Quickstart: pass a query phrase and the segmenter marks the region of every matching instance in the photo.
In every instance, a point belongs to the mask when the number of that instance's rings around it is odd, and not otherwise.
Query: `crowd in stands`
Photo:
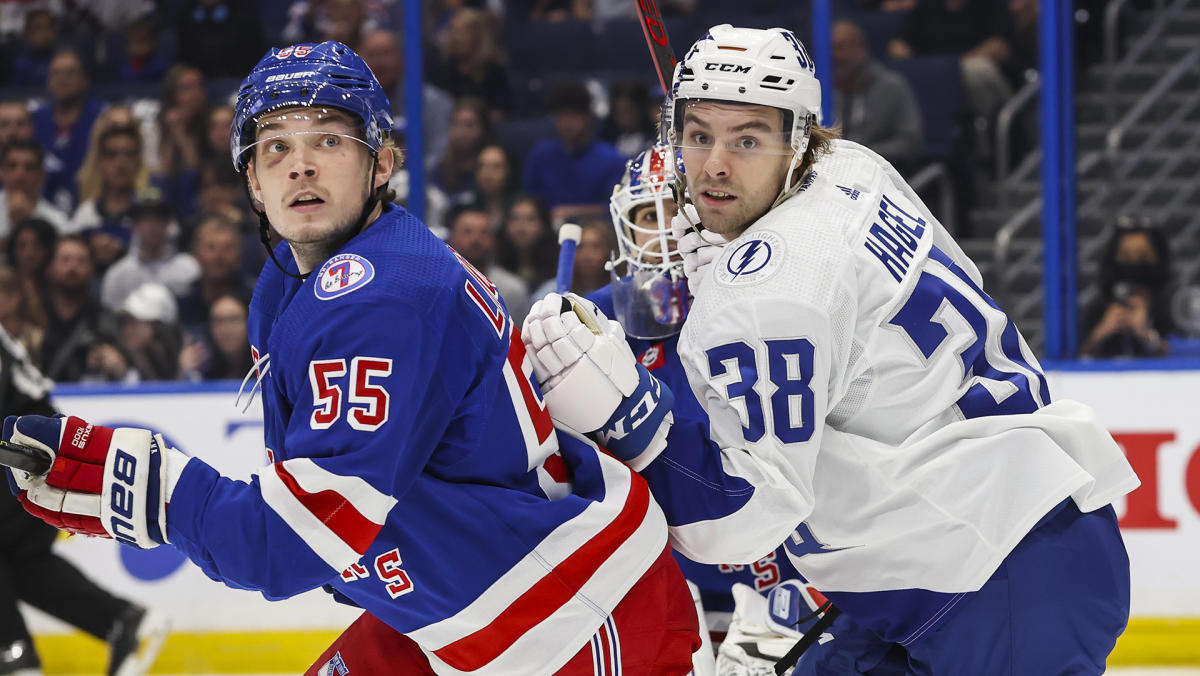
[[[359,51],[390,95],[400,147],[406,136],[403,11],[401,0],[0,0],[0,234],[6,262],[0,277],[0,325],[26,345],[45,374],[58,382],[125,382],[240,378],[251,366],[244,325],[254,279],[266,258],[244,188],[229,161],[230,102],[241,77],[271,45],[337,39]],[[518,322],[531,301],[549,289],[556,270],[556,227],[567,220],[583,225],[573,289],[584,294],[609,282],[605,265],[614,247],[606,203],[628,159],[654,142],[661,97],[630,0],[424,0],[423,156],[405,162],[422,162],[426,180],[426,218],[430,227],[496,282]],[[1036,64],[1036,0],[837,0],[833,39],[834,121],[845,137],[868,144],[908,174],[933,161],[955,162],[992,152],[972,131],[988,128],[999,107]],[[759,0],[659,0],[677,49],[689,45],[709,24],[780,25],[808,35],[808,4]],[[924,58],[950,64],[962,101],[943,98],[956,87],[942,79],[925,86]],[[399,170],[391,183],[402,201],[408,196],[408,173]]]

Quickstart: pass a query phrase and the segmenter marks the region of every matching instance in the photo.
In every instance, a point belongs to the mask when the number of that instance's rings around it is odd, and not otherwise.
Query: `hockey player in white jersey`
[[[810,57],[790,31],[745,29],[716,25],[692,47],[675,71],[670,127],[672,143],[681,151],[691,200],[676,232],[691,261],[694,303],[678,345],[690,385],[711,419],[711,454],[671,459],[672,443],[646,446],[681,467],[650,482],[655,494],[712,493],[702,465],[717,464],[726,481],[743,480],[752,489],[728,495],[726,510],[694,523],[671,523],[672,545],[697,562],[750,562],[782,542],[796,568],[841,611],[829,641],[810,647],[795,674],[907,672],[926,674],[1099,674],[1128,619],[1129,563],[1110,503],[1139,485],[1125,457],[1088,407],[1074,401],[1052,401],[1041,367],[1013,323],[984,292],[977,269],[901,177],[880,156],[817,125],[821,94]],[[552,418],[567,426],[603,416],[590,401],[573,395],[587,381],[597,390],[632,390],[629,367],[605,348],[612,336],[583,337],[574,311],[543,319],[546,344],[533,346],[542,360]],[[601,318],[588,318],[592,328],[608,326]]]

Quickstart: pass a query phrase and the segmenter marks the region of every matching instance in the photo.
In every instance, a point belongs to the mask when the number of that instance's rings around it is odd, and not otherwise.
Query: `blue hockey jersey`
[[[703,408],[693,395],[677,351],[678,334],[657,342],[627,336],[627,341],[641,364],[676,394],[672,408],[674,423],[668,438],[668,448],[641,472],[651,485],[665,485],[668,473],[685,471],[678,461],[680,457],[694,457],[705,452],[713,453],[713,480],[710,487],[729,480],[720,469],[716,451],[706,442],[700,442],[695,435],[708,439],[708,418]],[[674,557],[687,579],[700,590],[709,630],[719,634],[727,629],[735,605],[731,588],[736,583],[745,584],[764,594],[783,580],[801,578],[781,548],[750,564],[705,564],[696,562],[673,550]],[[663,491],[654,495],[666,514],[669,524],[685,524],[697,520],[697,509],[702,510],[706,497],[690,489],[685,495],[680,491]],[[608,317],[616,317],[611,286],[606,286],[586,296]],[[748,488],[735,485],[734,490]],[[718,501],[723,502],[723,494],[719,494]]]
[[[583,646],[666,545],[666,524],[642,479],[588,441],[553,430],[514,325],[493,285],[404,209],[388,204],[383,215],[304,280],[286,276],[272,263],[264,267],[250,307],[249,333],[262,385],[266,444],[272,462],[247,483],[222,477],[202,463],[189,461],[174,491],[167,522],[170,540],[215,579],[279,599],[327,584],[420,645],[439,674],[551,674]],[[275,253],[285,268],[297,270],[285,243]]]

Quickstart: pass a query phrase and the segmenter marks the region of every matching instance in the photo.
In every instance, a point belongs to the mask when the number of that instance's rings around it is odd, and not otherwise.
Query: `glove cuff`
[[[652,376],[644,366],[638,363],[637,368],[639,379],[638,384],[631,395],[625,398],[602,428],[594,434],[598,443],[636,471],[640,471],[665,449],[667,433],[673,419],[670,412],[674,402],[674,395],[668,386]]]

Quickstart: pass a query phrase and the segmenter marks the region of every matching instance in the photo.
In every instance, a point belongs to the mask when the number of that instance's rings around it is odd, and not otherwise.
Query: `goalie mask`
[[[618,244],[618,257],[610,263],[614,306],[618,319],[629,335],[651,340],[664,338],[679,332],[687,312],[688,296],[686,281],[683,276],[683,261],[670,234],[670,222],[676,211],[671,191],[677,170],[682,171],[678,156],[669,146],[657,145],[638,155],[628,163],[621,183],[615,186],[609,204]]]
[[[793,185],[794,169],[799,166],[808,147],[812,124],[820,121],[821,87],[815,76],[815,66],[802,44],[791,31],[781,28],[762,29],[736,28],[727,23],[713,27],[695,43],[676,67],[667,113],[671,143],[676,149],[684,146],[683,119],[689,104],[703,100],[774,107],[783,111],[786,137],[781,147],[790,150],[791,158],[785,180],[775,204],[780,203],[796,191],[800,181]]]

